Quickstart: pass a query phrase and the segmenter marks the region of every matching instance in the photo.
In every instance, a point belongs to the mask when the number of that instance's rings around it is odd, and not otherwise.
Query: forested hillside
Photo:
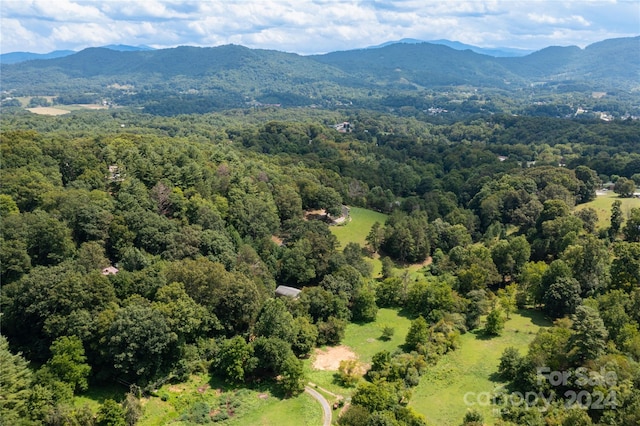
[[[345,105],[381,110],[402,108],[415,114],[435,108],[452,113],[525,113],[527,108],[542,105],[552,109],[537,108],[538,112],[553,116],[566,116],[577,112],[578,107],[611,113],[617,117],[640,114],[632,96],[639,90],[640,58],[637,54],[640,38],[609,39],[582,49],[575,47],[550,47],[523,57],[499,58],[431,43],[408,44],[396,43],[373,49],[353,50],[308,56],[230,45],[208,48],[184,46],[150,51],[121,51],[104,48],[90,48],[62,58],[28,61],[15,64],[2,64],[3,98],[10,106],[17,96],[51,96],[56,104],[92,103],[139,107],[149,113],[165,115],[208,112],[240,107],[265,105],[335,107]],[[562,106],[568,110],[552,110],[558,95],[562,95]],[[612,111],[611,101],[618,106]]]
[[[483,327],[488,338],[496,334],[516,307],[539,310],[556,323],[536,336],[527,354],[506,350],[498,373],[516,391],[556,395],[545,412],[523,404],[502,406],[502,424],[576,424],[630,425],[640,422],[640,207],[624,211],[615,202],[610,221],[601,225],[593,208],[573,209],[594,199],[603,182],[615,181],[612,191],[631,198],[640,180],[640,122],[632,120],[579,120],[489,115],[449,124],[353,109],[331,111],[300,109],[233,110],[215,114],[162,117],[122,109],[76,112],[60,117],[38,116],[18,110],[3,112],[0,264],[2,284],[0,357],[3,367],[0,415],[6,424],[135,424],[143,413],[139,397],[152,395],[163,382],[179,383],[198,373],[208,373],[238,388],[267,383],[283,396],[297,395],[307,382],[301,361],[317,347],[339,343],[349,322],[373,322],[379,306],[399,309],[413,321],[402,352],[377,354],[365,377],[355,376],[352,404],[340,420],[341,425],[384,424],[425,425],[424,418],[406,405],[422,374],[444,354],[457,348],[460,334]],[[389,219],[372,227],[365,248],[353,242],[340,249],[327,223],[342,214],[342,204],[385,212]],[[87,388],[116,385],[129,392],[122,401],[105,400],[97,410],[70,402]],[[232,411],[196,418],[187,406],[178,419],[186,424],[225,421]],[[415,279],[394,275],[390,270],[431,259],[431,264]],[[602,394],[606,404],[573,411],[570,390],[594,401]],[[538,379],[540,370],[570,373],[571,380],[558,386]],[[302,289],[298,298],[274,298],[278,284]],[[574,380],[583,372],[614,375],[616,380]],[[383,275],[372,278],[370,261],[381,258]],[[335,123],[349,122],[348,132],[336,131]]]

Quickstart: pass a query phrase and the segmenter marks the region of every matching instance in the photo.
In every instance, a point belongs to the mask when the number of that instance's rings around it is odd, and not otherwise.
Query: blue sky
[[[366,47],[404,38],[427,40],[447,39],[484,47],[506,47],[537,49],[552,45],[577,45],[581,47],[605,39],[640,35],[640,0],[447,0],[369,0],[365,1],[333,0],[207,0],[193,1],[157,0],[0,0],[0,53],[23,51],[42,53],[63,49],[79,50],[87,47],[111,44],[146,45],[156,48],[174,47],[179,45],[214,46],[232,43],[255,48],[273,49],[302,54],[309,54]]]

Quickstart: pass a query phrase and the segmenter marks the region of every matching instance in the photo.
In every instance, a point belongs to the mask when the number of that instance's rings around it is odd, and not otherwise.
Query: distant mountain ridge
[[[456,41],[452,41],[444,39],[432,40],[427,41],[409,38],[405,38],[400,40],[386,42],[379,45],[367,47],[370,49],[374,49],[388,46],[394,44],[417,44],[426,43],[444,45],[456,50],[470,50],[474,52],[490,56],[499,57],[515,57],[524,56],[535,52],[532,50],[505,47],[489,48],[485,48],[467,44]]]
[[[68,56],[79,52],[72,50],[57,50],[47,53],[41,54],[29,52],[13,52],[2,54],[0,54],[0,64],[13,64],[33,60],[53,59]],[[142,51],[155,50],[152,48],[144,45],[138,46],[133,46],[118,44],[110,44],[112,45],[101,46],[110,50],[121,51]]]
[[[490,56],[499,57],[523,56],[534,52],[534,50],[528,50],[504,47],[492,48],[486,48],[465,44],[460,42],[443,39],[427,41],[409,38],[405,38],[397,41],[391,41],[375,46],[368,47],[368,49],[379,48],[400,43],[411,44],[428,43],[445,45],[456,50],[471,50],[477,53],[485,54]],[[30,60],[43,59],[53,59],[78,53],[78,51],[70,50],[57,50],[51,52],[42,54],[29,52],[12,52],[0,54],[0,64],[13,64]],[[119,44],[112,44],[99,47],[117,51],[147,51],[156,49],[144,45],[134,46]]]

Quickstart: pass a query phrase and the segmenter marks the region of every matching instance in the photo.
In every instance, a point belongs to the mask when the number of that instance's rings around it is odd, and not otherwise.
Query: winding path
[[[322,405],[323,413],[323,426],[330,426],[332,421],[332,411],[330,406],[328,402],[324,397],[324,396],[315,390],[308,386],[305,386],[305,392],[311,395],[315,399]]]

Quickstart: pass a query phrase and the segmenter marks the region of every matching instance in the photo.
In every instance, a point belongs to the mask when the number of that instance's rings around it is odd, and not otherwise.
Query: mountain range
[[[396,41],[391,41],[375,46],[368,47],[371,49],[385,47],[394,44],[413,44],[428,43],[444,45],[456,50],[470,50],[478,53],[496,57],[506,57],[523,56],[535,52],[531,50],[504,47],[492,48],[485,48],[462,43],[457,41],[452,41],[444,39],[426,41],[422,40],[406,38]],[[42,54],[27,52],[13,52],[0,54],[0,64],[13,64],[30,60],[45,59],[52,59],[71,55],[78,52],[73,50],[57,50],[51,52]],[[148,46],[134,46],[118,44],[112,45],[99,46],[109,49],[119,51],[146,51],[155,49]]]
[[[329,100],[358,100],[363,103],[387,96],[462,86],[518,91],[535,86],[566,90],[637,92],[640,88],[640,37],[605,40],[585,47],[549,47],[524,56],[498,57],[476,52],[470,49],[457,50],[442,43],[412,42],[398,42],[378,47],[306,56],[272,50],[252,49],[234,44],[208,48],[184,46],[174,48],[153,50],[141,48],[89,48],[67,56],[2,65],[2,87],[16,95],[65,96],[69,99],[89,93],[110,97],[118,96],[118,103],[133,103],[146,106],[163,102],[172,96],[172,102],[197,100],[214,107],[235,107],[249,102],[276,103],[290,106],[320,104]]]
[[[77,53],[77,51],[71,50],[57,50],[47,53],[41,54],[29,52],[13,52],[2,54],[0,54],[0,64],[13,64],[32,60],[45,59],[53,59],[68,56]],[[102,47],[113,50],[120,51],[141,51],[152,50],[154,49],[147,46],[133,46],[118,44],[115,45],[110,45],[102,46]]]

